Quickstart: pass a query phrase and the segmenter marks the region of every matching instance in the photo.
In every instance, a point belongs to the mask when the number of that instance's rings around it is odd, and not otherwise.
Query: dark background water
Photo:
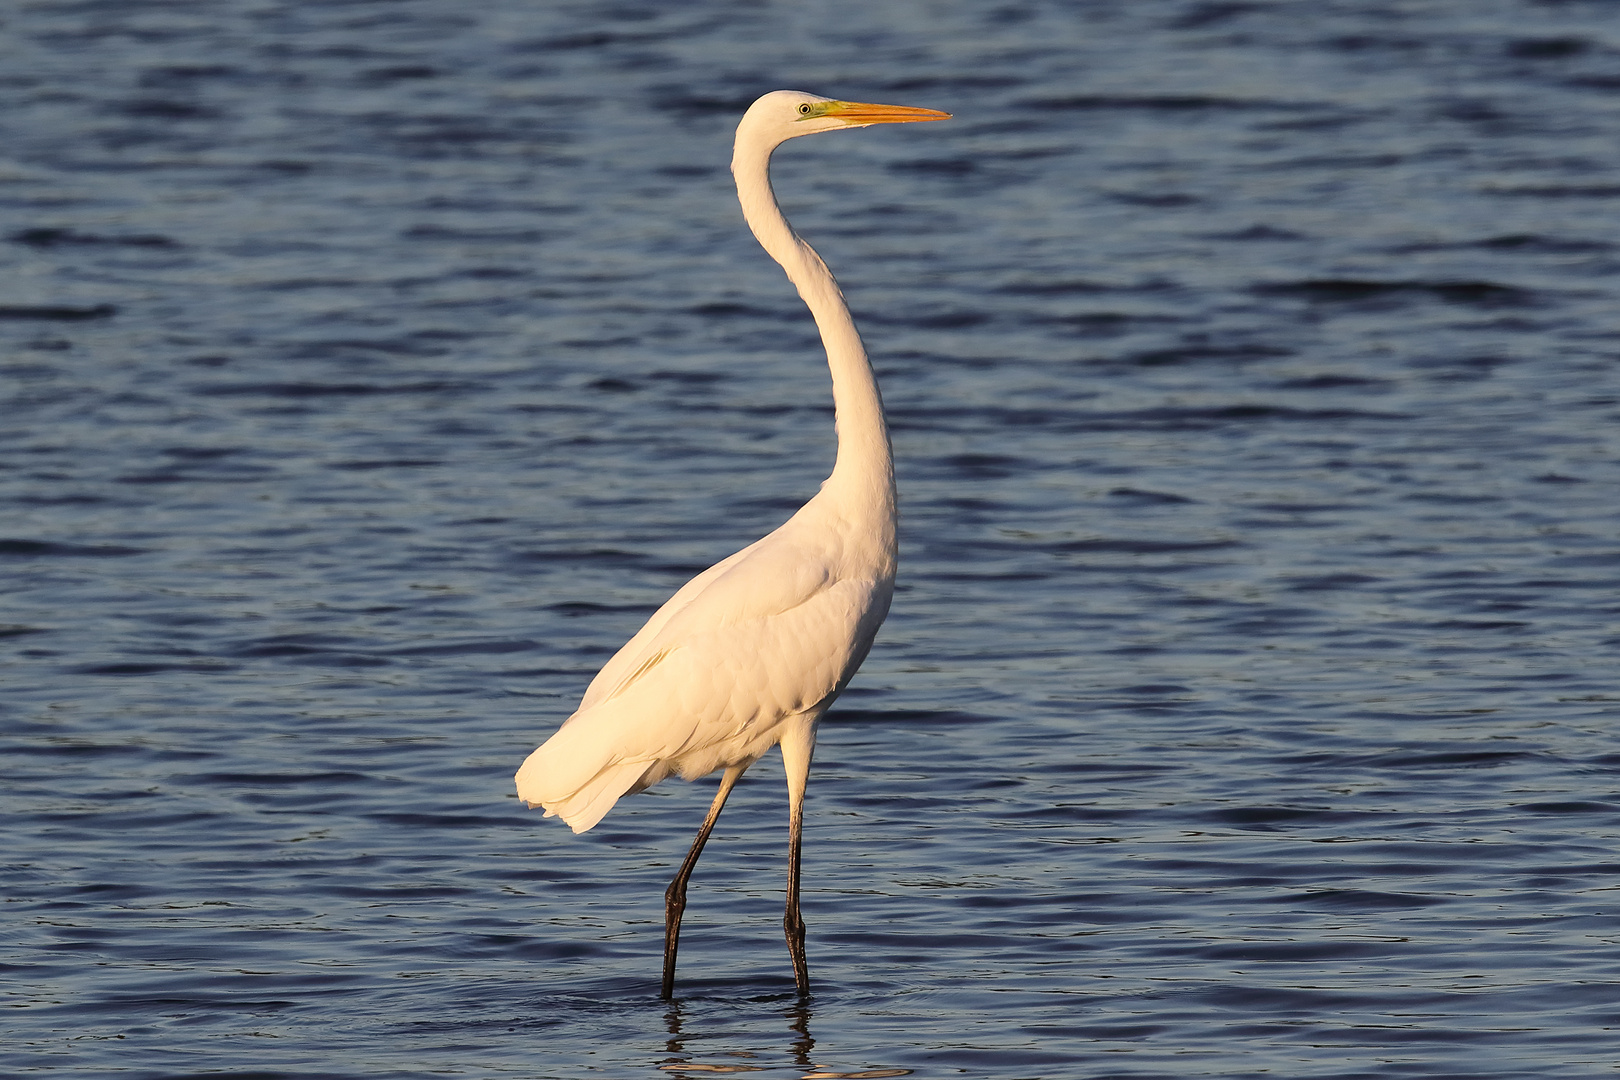
[[[1611,2],[536,3],[21,0],[0,6],[0,605],[5,834],[0,1072],[88,1077],[577,1077],[714,1073],[1047,1077],[1611,1076],[1620,1053],[1620,671],[1620,324],[1620,14]],[[657,1001],[662,893],[713,788],[676,782],[629,801],[583,838],[517,805],[509,775],[571,707],[596,668],[686,576],[773,528],[812,492],[833,458],[827,378],[808,316],[742,227],[726,169],[734,120],[757,94],[781,87],[952,110],[954,122],[802,140],[778,154],[778,192],[842,279],[877,363],[892,416],[904,505],[901,591],[871,659],[823,730],[809,796],[805,904],[815,996],[798,1005],[779,931],[786,807],[774,758],[757,765],[723,818],[693,886],[676,1003]]]

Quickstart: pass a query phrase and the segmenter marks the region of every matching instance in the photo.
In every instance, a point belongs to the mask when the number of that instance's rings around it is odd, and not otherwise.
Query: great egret
[[[595,826],[621,796],[649,788],[674,772],[689,780],[724,769],[715,798],[688,854],[667,892],[663,998],[672,997],[678,936],[689,878],[732,788],[747,768],[775,745],[781,746],[790,806],[790,849],[784,926],[799,993],[809,992],[803,921],[799,911],[802,804],[819,720],[864,660],[890,605],[896,569],[896,491],[889,437],[875,376],[839,287],[819,255],[794,232],[777,205],[769,178],[769,159],[778,145],[799,136],[876,124],[942,120],[950,115],[929,109],[838,101],[796,91],[774,91],[754,101],[737,127],[732,168],[745,219],[761,246],[781,265],[818,323],[832,377],[837,439],[836,466],[817,494],[777,530],[698,575],[679,590],[597,674],[572,717],[526,760],[516,775],[519,798],[563,819],[577,834]]]

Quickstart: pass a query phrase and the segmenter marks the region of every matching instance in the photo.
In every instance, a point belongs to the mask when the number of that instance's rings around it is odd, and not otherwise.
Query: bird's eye
[[[801,103],[798,110],[801,115],[809,115],[811,111],[811,105],[808,103]]]

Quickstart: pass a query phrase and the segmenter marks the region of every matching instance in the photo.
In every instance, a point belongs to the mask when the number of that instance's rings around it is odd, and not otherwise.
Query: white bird
[[[688,880],[731,790],[745,770],[776,744],[781,747],[790,807],[790,847],[784,927],[800,994],[809,988],[799,896],[802,807],[818,722],[862,663],[889,609],[896,570],[896,488],[887,425],[873,370],[836,280],[816,252],[794,232],[778,207],[769,179],[770,156],[780,144],[799,136],[871,125],[947,119],[949,114],[928,109],[838,101],[796,91],[774,91],[753,102],[736,129],[732,169],[745,219],[761,246],[782,266],[817,322],[832,375],[838,454],[831,474],[814,497],[777,530],[698,575],[679,590],[597,674],[572,717],[525,761],[515,777],[519,798],[561,818],[578,834],[596,825],[621,796],[649,788],[674,772],[690,780],[724,769],[715,799],[686,859],[667,892],[663,998],[672,997],[677,942]]]

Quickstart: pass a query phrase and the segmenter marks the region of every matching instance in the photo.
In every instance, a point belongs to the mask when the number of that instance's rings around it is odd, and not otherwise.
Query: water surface
[[[9,1076],[266,1078],[890,1075],[1044,1077],[1600,1077],[1620,1058],[1620,747],[1619,355],[1620,39],[1602,2],[642,4],[89,0],[12,9],[0,41],[0,268],[0,685],[6,828],[3,1069]],[[797,1001],[780,929],[786,805],[774,757],[754,767],[722,819],[691,891],[676,1002],[657,1000],[663,893],[713,789],[675,782],[628,801],[583,838],[517,805],[510,773],[571,708],[596,669],[685,578],[774,527],[815,490],[833,456],[828,380],[807,314],[743,228],[726,173],[731,127],[754,96],[779,87],[952,110],[955,121],[799,141],[778,154],[777,191],[841,278],[876,361],[891,415],[903,500],[902,576],[892,615],[863,671],[822,729],[808,804],[805,907],[814,996]]]

